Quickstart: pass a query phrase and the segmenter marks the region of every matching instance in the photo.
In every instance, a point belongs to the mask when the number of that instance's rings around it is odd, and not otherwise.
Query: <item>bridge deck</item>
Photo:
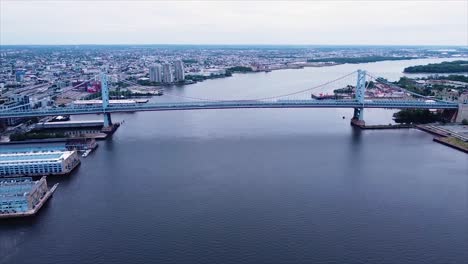
[[[0,111],[0,118],[23,117],[45,116],[58,115],[74,115],[108,113],[143,111],[164,111],[187,110],[220,109],[266,108],[362,108],[414,109],[458,109],[458,104],[438,101],[436,102],[416,101],[380,100],[367,100],[363,103],[360,103],[355,100],[312,100],[288,100],[266,101],[257,101],[243,100],[235,101],[210,101],[188,102],[160,103],[133,104],[117,105],[109,105],[105,110],[100,106],[92,106],[74,105],[63,107],[44,109],[33,109],[27,110],[17,109]]]

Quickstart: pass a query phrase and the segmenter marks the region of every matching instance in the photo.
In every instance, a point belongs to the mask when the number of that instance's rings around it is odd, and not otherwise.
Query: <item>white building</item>
[[[160,64],[155,64],[149,68],[149,73],[150,81],[153,82],[162,82],[163,78],[162,67]]]
[[[184,81],[185,79],[184,69],[184,65],[182,61],[180,60],[176,61],[175,61],[174,65],[175,69],[175,81],[179,82],[180,81]]]
[[[73,170],[80,162],[79,158],[76,151],[64,151],[60,150],[40,151],[33,149],[26,151],[12,152],[0,152],[0,177],[5,176],[28,176],[51,175],[60,175],[67,174]]]
[[[164,64],[163,65],[163,83],[171,83],[173,82],[173,78],[170,64],[166,63]]]

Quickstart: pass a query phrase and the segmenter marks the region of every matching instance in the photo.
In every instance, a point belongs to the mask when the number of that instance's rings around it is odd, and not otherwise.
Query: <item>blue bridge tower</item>
[[[109,91],[107,81],[107,76],[105,73],[101,73],[101,90],[102,104],[104,119],[104,128],[107,128],[112,126],[111,115],[107,110],[107,109],[109,105]]]
[[[362,105],[362,107],[356,108],[354,108],[354,114],[350,124],[354,125],[361,126],[365,125],[364,116],[365,91],[366,89],[366,71],[362,70],[358,70],[357,72],[358,74],[356,88],[355,95],[355,99],[358,103]]]

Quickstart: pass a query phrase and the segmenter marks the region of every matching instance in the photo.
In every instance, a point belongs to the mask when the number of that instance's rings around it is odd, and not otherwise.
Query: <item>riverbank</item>
[[[461,151],[468,153],[468,142],[464,140],[466,140],[465,136],[459,134],[459,133],[449,130],[432,125],[416,125],[416,128],[420,130],[438,136],[433,138],[433,142],[434,141]]]
[[[447,130],[433,125],[419,125],[405,124],[401,124],[393,125],[395,124],[381,125],[367,125],[357,122],[352,121],[351,124],[353,126],[363,130],[373,130],[396,129],[405,129],[416,128],[420,130],[437,136],[433,138],[433,142],[434,141],[461,151],[467,153],[468,153],[468,142],[464,136],[452,131]]]
[[[436,137],[432,140],[434,141],[453,148],[459,150],[468,154],[468,142],[463,141],[457,138],[451,137]]]
[[[438,63],[433,63],[425,65],[420,65],[412,66],[404,68],[403,73],[433,73],[435,74],[442,73],[457,74],[468,73],[468,67],[467,60],[463,60],[460,57],[460,60],[452,61],[446,61]]]

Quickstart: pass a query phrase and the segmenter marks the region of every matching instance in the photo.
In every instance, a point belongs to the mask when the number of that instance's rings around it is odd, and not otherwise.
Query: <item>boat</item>
[[[319,95],[311,94],[311,98],[313,99],[320,100],[331,100],[331,99],[335,100],[339,99],[343,99],[344,97],[343,95],[331,94],[333,95],[325,94],[320,93]]]
[[[82,157],[86,158],[84,157],[86,157],[91,153],[92,149],[89,149],[85,151],[82,155]]]

